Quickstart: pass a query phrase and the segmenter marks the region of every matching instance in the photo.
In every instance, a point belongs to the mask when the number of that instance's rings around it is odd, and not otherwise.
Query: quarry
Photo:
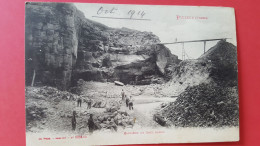
[[[129,129],[183,127],[239,127],[237,68],[237,47],[223,39],[218,40],[217,44],[196,59],[181,59],[165,45],[161,43],[160,38],[151,32],[142,31],[125,28],[112,28],[100,23],[87,19],[73,4],[65,3],[57,3],[53,4],[45,3],[33,3],[26,5],[25,62],[25,70],[26,86],[25,90],[26,104],[26,132],[41,132],[46,131],[74,133],[80,134],[91,133],[88,122],[93,114],[94,131],[111,132],[123,131]],[[126,98],[132,99],[133,109],[129,108]],[[76,129],[72,130],[72,118],[76,118]]]

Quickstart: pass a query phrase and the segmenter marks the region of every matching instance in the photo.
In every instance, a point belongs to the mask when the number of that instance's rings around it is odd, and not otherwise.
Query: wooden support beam
[[[34,84],[36,73],[35,69],[34,68],[33,75],[31,85],[33,88]]]
[[[206,41],[204,41],[204,55],[206,51]]]
[[[185,56],[184,43],[182,43],[182,60],[185,60]]]

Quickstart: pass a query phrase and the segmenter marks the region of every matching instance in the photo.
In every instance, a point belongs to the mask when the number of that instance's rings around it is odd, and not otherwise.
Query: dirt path
[[[128,110],[129,114],[134,117],[136,118],[136,122],[134,128],[137,127],[145,128],[146,127],[153,127],[151,128],[161,127],[160,125],[153,120],[153,116],[155,113],[160,107],[162,103],[167,103],[172,102],[176,100],[176,98],[159,98],[144,96],[139,96],[135,98],[134,110],[131,111],[128,109],[123,105],[125,107],[122,107],[123,109]]]
[[[118,100],[122,99],[121,98],[121,93],[123,89],[125,93],[129,98],[129,96],[133,96],[134,100],[134,110],[130,111],[126,106],[124,102],[122,105],[120,109],[126,111],[132,116],[136,118],[136,123],[134,124],[138,127],[156,127],[160,126],[153,120],[153,116],[157,109],[158,108],[159,108],[162,103],[167,103],[172,102],[176,100],[176,98],[170,98],[164,97],[160,98],[155,94],[157,89],[157,85],[146,85],[134,86],[130,85],[122,86],[117,86],[112,83],[89,82],[88,82],[85,82],[84,87],[84,92],[82,92],[86,95],[90,95],[89,94],[96,96],[94,97],[98,97],[102,94],[117,97]]]

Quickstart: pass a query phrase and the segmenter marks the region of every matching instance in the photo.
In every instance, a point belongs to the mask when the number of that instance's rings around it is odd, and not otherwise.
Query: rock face
[[[142,32],[125,28],[117,29],[111,28],[99,23],[86,19],[83,13],[78,10],[74,5],[61,3],[26,3],[26,32],[25,36],[26,52],[26,83],[31,84],[34,70],[35,70],[35,83],[55,86],[61,89],[67,89],[72,83],[76,83],[78,79],[82,79],[86,81],[113,81],[117,80],[127,84],[147,84],[152,82],[156,78],[164,78],[167,74],[166,67],[179,63],[178,57],[171,54],[169,49],[162,45],[157,45],[160,41],[158,37],[149,32]]]
[[[74,6],[66,4],[34,3],[27,3],[26,6],[26,32],[25,37],[26,41],[26,83],[30,82],[32,77],[32,70],[36,70],[36,81],[40,82],[54,86],[64,89],[69,86],[72,72],[72,67],[76,62],[78,46],[78,35],[77,31],[78,27],[76,24],[78,24],[80,13]]]

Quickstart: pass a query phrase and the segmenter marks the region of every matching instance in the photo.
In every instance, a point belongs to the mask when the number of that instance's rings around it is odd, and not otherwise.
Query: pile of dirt
[[[131,127],[134,125],[134,121],[133,117],[130,116],[126,111],[120,110],[121,106],[122,106],[122,102],[119,102],[115,100],[110,100],[107,104],[105,109],[107,110],[103,113],[98,114],[96,117],[95,124],[96,122],[97,127],[99,127],[99,129],[109,129],[115,131],[117,131],[117,127],[120,126],[124,127],[123,128],[127,127]]]
[[[92,103],[92,107],[99,108],[105,108],[107,103],[104,101],[96,101]]]
[[[212,63],[211,62],[207,60],[195,59],[193,59],[182,61],[183,62],[179,63],[176,67],[175,66],[171,75],[172,76],[171,80],[167,83],[166,84],[164,88],[162,88],[161,93],[164,95],[173,96],[177,96],[181,93],[189,86],[193,86],[198,85],[201,83],[209,83],[211,80],[210,75],[210,71],[212,67]]]
[[[120,126],[124,128],[128,128],[133,127],[134,123],[134,118],[129,115],[126,111],[123,111],[117,110],[116,109],[108,112],[105,112],[104,114],[97,116],[96,120],[95,124],[96,123],[100,129],[109,129],[113,131],[117,131],[118,126]]]
[[[106,110],[106,111],[110,112],[114,110],[118,110],[120,107],[122,103],[121,99],[119,98],[114,98],[104,99],[99,98],[95,99],[91,99],[91,107],[98,108],[105,108]],[[87,99],[83,99],[83,102],[87,102],[89,100]]]
[[[78,96],[69,92],[65,91],[61,91],[56,88],[51,87],[47,86],[43,86],[41,87],[26,87],[25,91],[26,99],[26,130],[35,131],[39,131],[39,129],[44,129],[42,128],[46,126],[47,123],[45,123],[50,121],[50,117],[54,116],[55,114],[58,110],[57,106],[61,101],[65,101],[69,102],[73,101],[74,102],[78,97]]]
[[[34,123],[32,122],[34,121],[39,121],[45,118],[46,118],[46,112],[47,108],[39,107],[38,107],[34,105],[32,106],[30,106],[26,108],[26,125],[29,129],[30,128],[36,124]]]
[[[237,86],[237,60],[237,47],[232,44],[225,41],[219,41],[217,44],[199,58],[199,60],[205,61],[206,62],[210,61],[212,65],[212,67],[210,69],[210,75],[209,75],[214,81],[220,85],[231,86]]]
[[[166,88],[162,89],[162,93],[170,95],[181,93],[175,102],[171,103],[168,105],[155,115],[155,121],[162,125],[167,125],[168,122],[172,125],[180,127],[211,127],[234,126],[238,126],[239,124],[238,90],[237,75],[237,51],[236,46],[223,40],[220,41],[213,47],[199,58],[195,60],[186,60],[181,62],[174,70],[172,74],[173,76],[172,80],[166,85]]]
[[[77,115],[76,113],[77,126],[76,130],[80,131],[81,132],[88,132],[89,128],[88,130],[87,122],[90,114],[93,114],[93,120],[95,125],[95,129],[98,130],[104,131],[105,130],[113,131],[117,131],[119,127],[124,128],[129,128],[133,127],[134,123],[134,118],[131,116],[125,111],[120,110],[120,107],[112,106],[111,107],[107,107],[105,111],[101,112],[98,112],[96,109],[92,108],[90,109],[92,110],[84,111],[76,110]],[[59,114],[60,118],[61,118],[65,121],[72,121],[70,120],[72,117],[72,113],[70,112],[61,112],[61,114]],[[70,125],[71,124],[67,122],[69,125],[66,126],[70,127]]]
[[[162,111],[162,116],[166,118],[172,125],[180,127],[210,127],[215,126],[213,127],[232,126],[238,126],[239,122],[238,92],[237,87],[225,87],[219,86],[215,83],[208,84],[201,84],[197,86],[189,87],[184,91],[176,101],[172,103],[165,107]]]
[[[172,77],[171,79],[160,92],[164,95],[173,96],[177,96],[185,90],[189,86],[196,86],[202,83],[208,83],[212,81],[217,82],[220,86],[224,84],[228,86],[237,86],[237,47],[232,44],[221,39],[214,47],[210,48],[207,52],[197,59],[193,59],[185,60],[181,62],[176,66],[172,68],[170,73]]]
[[[93,114],[93,120],[95,125],[95,129],[97,130],[106,131],[106,130],[113,131],[117,131],[119,127],[124,128],[129,128],[133,127],[134,123],[134,119],[130,114],[129,116],[128,112],[121,109],[120,109],[122,105],[116,101],[113,102],[112,99],[109,103],[108,101],[105,108],[106,109],[99,112],[96,111],[98,110],[92,107],[91,110],[83,111],[83,112],[79,110],[75,112],[77,112],[76,120],[77,118],[77,123],[79,131],[88,132],[88,127],[86,121],[87,123],[90,114]],[[71,112],[70,114],[61,114],[61,117],[66,119],[67,118],[71,118],[72,116]]]

